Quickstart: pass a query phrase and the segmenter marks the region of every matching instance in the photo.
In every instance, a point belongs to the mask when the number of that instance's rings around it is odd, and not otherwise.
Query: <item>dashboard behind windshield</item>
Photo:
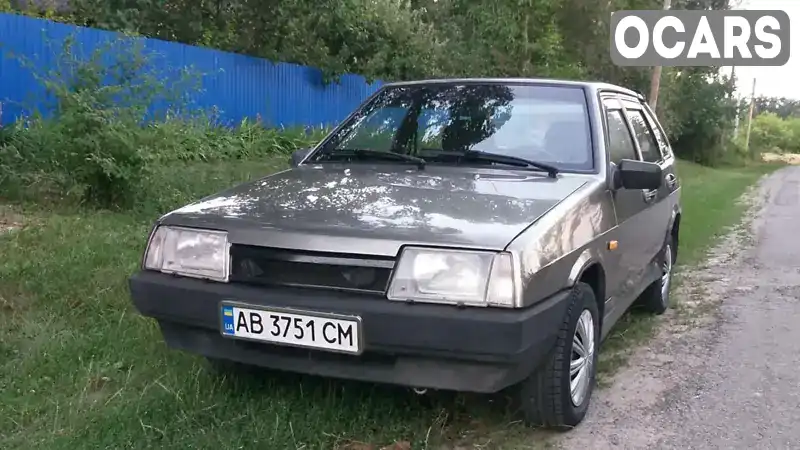
[[[562,171],[585,171],[593,168],[588,109],[583,88],[567,86],[487,84],[444,84],[410,85],[384,88],[373,99],[358,110],[349,121],[332,136],[311,160],[322,161],[335,157],[336,153],[362,149],[401,153],[423,158],[429,162],[450,161],[445,156],[473,150],[518,157],[550,164]]]

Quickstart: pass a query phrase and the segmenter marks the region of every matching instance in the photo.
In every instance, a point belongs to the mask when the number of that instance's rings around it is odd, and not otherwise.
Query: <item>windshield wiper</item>
[[[355,156],[361,158],[391,159],[391,160],[407,162],[413,163],[417,165],[419,169],[424,169],[426,162],[423,158],[418,157],[401,153],[397,153],[388,151],[383,151],[367,149],[345,149],[343,150],[337,150],[327,153],[327,156],[332,157],[350,157]]]
[[[547,172],[549,177],[555,178],[559,171],[558,168],[552,165],[519,157],[494,153],[476,150],[468,150],[462,153],[465,158],[482,161],[511,165],[522,167],[533,167]]]

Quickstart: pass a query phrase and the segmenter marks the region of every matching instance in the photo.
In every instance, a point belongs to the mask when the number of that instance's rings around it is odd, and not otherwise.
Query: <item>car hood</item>
[[[509,171],[428,165],[424,170],[402,166],[321,164],[301,166],[237,186],[172,212],[161,219],[164,224],[227,230],[232,243],[345,253],[395,256],[403,244],[421,244],[492,249],[503,249],[516,236],[559,202],[586,183],[586,176],[565,174],[554,180],[538,172]]]

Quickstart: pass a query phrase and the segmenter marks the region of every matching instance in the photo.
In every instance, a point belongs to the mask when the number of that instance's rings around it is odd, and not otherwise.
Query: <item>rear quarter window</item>
[[[608,149],[610,161],[617,164],[623,159],[638,159],[630,132],[626,124],[621,110],[611,110],[606,113],[608,130]]]
[[[645,110],[646,115],[649,120],[653,134],[658,144],[661,151],[665,158],[671,156],[671,149],[668,141],[665,135],[663,134],[661,125],[657,118],[649,111]]]
[[[641,151],[643,160],[649,162],[659,162],[662,158],[661,151],[652,131],[646,120],[642,110],[637,109],[635,110],[628,110],[628,115]]]

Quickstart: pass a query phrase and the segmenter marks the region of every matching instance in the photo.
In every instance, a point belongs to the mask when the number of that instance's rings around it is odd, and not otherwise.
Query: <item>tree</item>
[[[755,100],[754,114],[773,113],[780,118],[784,119],[792,117],[800,118],[800,100],[791,99],[784,97],[776,97],[758,96]],[[746,105],[749,107],[749,100]]]
[[[345,0],[70,0],[70,11],[54,11],[57,20],[242,53],[278,61],[316,66],[329,76],[345,73],[359,73],[370,79],[399,80],[415,78],[453,76],[582,78],[606,81],[645,92],[649,85],[651,67],[618,67],[611,62],[608,49],[611,12],[628,9],[660,9],[662,0],[609,0],[602,2],[575,0]],[[678,143],[678,154],[701,162],[712,162],[724,152],[724,137],[732,127],[736,109],[728,81],[720,77],[718,67],[700,68],[665,68],[662,75],[662,101],[658,112],[673,142]],[[711,10],[732,8],[732,0],[674,0],[673,9]],[[798,114],[798,104],[783,100],[759,100],[762,111],[773,111],[782,116]]]
[[[397,79],[418,77],[437,72],[437,55],[442,53],[435,31],[420,18],[420,13],[403,0],[170,0],[72,0],[71,10],[75,22],[82,25],[127,32],[194,45],[200,45],[280,61],[316,66],[331,75],[349,72],[363,74],[370,78]]]

